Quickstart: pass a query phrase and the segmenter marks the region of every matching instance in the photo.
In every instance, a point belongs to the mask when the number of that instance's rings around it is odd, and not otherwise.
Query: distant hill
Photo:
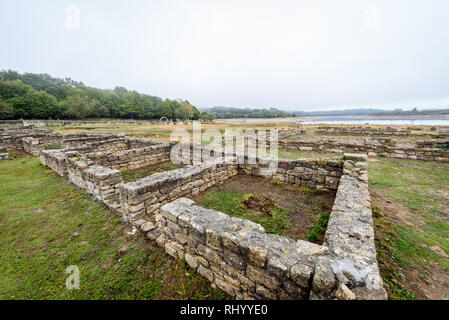
[[[378,113],[372,114],[375,115],[444,115],[449,114],[449,109],[428,109],[419,111],[416,107],[415,109],[407,111],[406,111],[399,109],[392,111],[383,111]]]
[[[360,108],[358,109],[334,110],[328,111],[316,111],[312,112],[298,111],[292,112],[296,116],[304,117],[313,116],[339,116],[360,115],[372,115],[378,113],[385,112],[385,110],[379,109],[371,109],[373,108],[365,109]]]
[[[388,110],[371,108],[363,109],[364,108],[354,109],[322,111],[300,111],[286,112],[275,108],[263,109],[243,108],[221,107],[215,107],[211,108],[203,108],[200,110],[210,114],[214,117],[219,119],[240,118],[274,118],[297,117],[315,117],[322,116],[326,117],[339,116],[373,116],[396,115],[428,115],[449,114],[449,109],[428,109],[420,111],[416,109],[405,111],[401,109]]]

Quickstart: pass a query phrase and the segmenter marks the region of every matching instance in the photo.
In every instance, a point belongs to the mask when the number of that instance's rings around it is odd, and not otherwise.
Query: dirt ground
[[[335,198],[335,193],[331,192],[304,194],[300,192],[299,186],[286,184],[280,185],[273,185],[272,181],[265,178],[240,174],[227,180],[221,184],[210,188],[198,196],[192,198],[196,203],[204,198],[205,194],[209,192],[232,191],[238,191],[245,194],[252,193],[260,194],[275,200],[277,205],[287,210],[289,219],[293,222],[293,226],[285,231],[286,235],[291,238],[305,240],[307,235],[312,228],[321,213],[326,213],[330,214]]]
[[[409,209],[400,203],[389,198],[385,193],[372,189],[370,190],[374,212],[374,221],[376,241],[376,246],[381,250],[388,252],[390,257],[386,259],[378,259],[381,270],[384,270],[384,277],[392,272],[396,273],[388,279],[393,286],[402,287],[413,293],[418,300],[423,300],[430,299],[434,300],[447,299],[449,296],[449,275],[445,269],[430,259],[427,262],[426,268],[407,268],[399,266],[392,258],[395,254],[390,251],[388,243],[390,242],[392,237],[398,236],[395,231],[396,225],[408,225],[413,228],[420,228],[410,220],[411,214]],[[430,247],[430,249],[439,251],[442,256],[447,256],[441,248],[437,247]],[[388,284],[385,286],[390,297],[392,291],[392,286]],[[397,276],[398,272],[401,276]]]

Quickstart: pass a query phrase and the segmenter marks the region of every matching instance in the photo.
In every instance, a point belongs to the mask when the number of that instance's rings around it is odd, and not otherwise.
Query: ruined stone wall
[[[295,241],[286,237],[282,237],[266,233],[262,225],[238,218],[232,218],[225,214],[197,206],[189,199],[181,198],[171,203],[164,205],[157,216],[157,229],[150,231],[152,238],[157,234],[156,243],[165,249],[167,253],[176,258],[183,259],[200,274],[232,296],[238,299],[307,299],[311,286],[313,274],[313,266],[318,257],[327,254],[328,248],[303,241]]]
[[[449,162],[449,151],[442,150],[435,147],[431,148],[409,147],[395,146],[381,143],[372,139],[368,142],[349,142],[345,143],[329,139],[304,139],[302,140],[287,140],[279,141],[279,147],[290,148],[297,148],[303,151],[319,151],[339,153],[362,153],[367,154],[370,156],[380,156],[390,158],[421,160],[436,161]]]
[[[367,156],[347,154],[345,158],[343,173],[339,185],[324,244],[320,246],[304,241],[295,241],[286,237],[266,234],[262,226],[246,220],[230,217],[223,213],[196,206],[190,199],[179,199],[163,206],[156,217],[157,225],[150,228],[145,227],[148,239],[153,239],[173,257],[185,260],[192,268],[232,296],[238,299],[338,299],[343,300],[366,299],[387,299],[377,264],[369,195],[367,183]]]
[[[278,132],[278,136],[280,139],[289,137],[294,135],[307,134],[308,130],[304,127],[298,127],[298,128],[279,130]]]
[[[343,166],[343,161],[339,160],[298,159],[294,160],[277,159],[276,170],[271,174],[267,175],[269,157],[264,158],[260,157],[251,157],[245,156],[245,164],[239,164],[238,167],[241,172],[252,175],[260,176],[288,183],[315,188],[334,190],[338,189],[338,182],[342,174]]]
[[[68,157],[66,162],[67,168],[67,176],[70,181],[77,186],[96,198],[99,201],[104,203],[112,209],[117,207],[117,202],[119,198],[119,189],[123,182],[122,174],[120,170],[115,170],[96,165],[88,166],[85,162],[81,161],[76,157]]]
[[[426,140],[422,141],[418,140],[416,142],[417,147],[420,148],[442,148],[448,146],[449,146],[449,139],[444,139],[442,140]]]
[[[84,125],[107,124],[122,124],[145,125],[155,125],[159,124],[159,120],[114,120],[109,120],[96,121],[90,120],[0,120],[0,127],[19,127],[32,125],[37,127],[60,126],[75,126]]]
[[[22,138],[22,143],[24,151],[34,156],[38,156],[42,150],[48,147],[56,146],[60,146],[62,139],[62,135],[54,133],[56,134],[48,134],[44,136],[36,138],[32,137],[28,137]]]
[[[0,127],[22,127],[23,125],[23,121],[21,120],[0,120]]]
[[[185,167],[180,169],[158,173],[152,175],[134,182],[130,182],[121,186],[120,191],[120,202],[124,221],[128,222],[157,212],[162,205],[179,198],[194,195],[208,188],[237,174],[237,170],[235,166],[218,162],[211,161],[198,165]]]
[[[67,176],[67,158],[73,155],[77,155],[77,152],[68,152],[64,149],[59,149],[55,150],[42,150],[40,154],[40,158],[42,165],[46,166],[50,168],[60,176],[62,177]]]
[[[171,255],[184,260],[202,275],[237,299],[386,299],[377,264],[367,178],[367,155],[345,155],[344,160],[280,160],[275,171],[265,177],[290,183],[333,190],[337,189],[337,195],[323,246],[265,233],[261,226],[249,221],[230,217],[222,213],[195,206],[193,202],[183,198],[195,195],[239,173],[259,175],[268,167],[267,159],[243,156],[243,164],[234,162],[243,155],[233,154],[226,157],[176,170],[154,174],[134,182],[124,183],[121,172],[101,165],[119,166],[120,157],[114,158],[119,154],[128,155],[130,159],[143,150],[158,150],[158,154],[169,155],[169,145],[144,141],[132,143],[125,137],[117,137],[127,146],[152,145],[137,149],[132,149],[125,152],[100,152],[97,160],[92,154],[61,150],[44,150],[40,153],[42,162],[103,203],[121,217],[123,221],[139,228],[149,239],[154,240]],[[211,148],[196,146],[201,151],[199,155],[210,152]],[[108,145],[108,140],[100,139],[92,143]],[[156,225],[149,221],[156,214]],[[195,163],[195,155],[189,159]]]
[[[65,149],[70,150],[75,150],[81,153],[89,153],[101,151],[120,151],[128,149],[128,142],[125,136],[121,135],[91,135],[93,136],[72,137],[63,139],[62,144]]]
[[[100,152],[84,154],[85,161],[90,165],[94,164],[118,170],[130,170],[137,169],[164,162],[170,161],[170,155],[171,145],[167,143],[161,143],[157,144],[153,144],[149,146],[141,148],[133,148],[133,149],[116,152]]]
[[[391,127],[386,127],[378,128],[366,126],[318,126],[316,133],[318,134],[335,135],[341,135],[364,136],[406,136],[417,135],[417,133],[412,134],[412,131],[407,129],[407,130]],[[423,133],[423,135],[427,135],[432,134],[429,132],[427,133]]]
[[[39,140],[43,142],[43,145],[47,146],[46,141],[52,141],[61,135],[53,131],[47,130],[37,129],[33,127],[24,127],[19,129],[8,129],[0,131],[0,144],[8,150],[24,150],[23,139],[28,137],[35,138],[33,146],[39,144]],[[30,151],[34,151],[36,147],[30,147]]]
[[[329,248],[329,256],[319,258],[316,265],[312,288],[311,299],[376,299],[380,300],[388,298],[379,271],[376,255],[374,228],[372,217],[370,196],[368,187],[367,160],[359,155],[347,155],[344,169],[344,175],[341,177],[336,197],[327,228],[323,245]]]
[[[7,149],[6,151],[6,147],[4,147],[0,146],[0,160],[7,160],[9,155],[8,154]]]

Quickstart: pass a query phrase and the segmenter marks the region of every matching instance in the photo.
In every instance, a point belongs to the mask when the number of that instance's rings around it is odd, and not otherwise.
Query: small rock
[[[142,232],[146,233],[154,229],[155,229],[155,227],[153,223],[151,222],[147,222],[143,224],[140,227],[140,228]]]
[[[339,283],[338,289],[337,290],[335,294],[335,297],[340,300],[355,300],[356,298],[355,294],[343,283]]]

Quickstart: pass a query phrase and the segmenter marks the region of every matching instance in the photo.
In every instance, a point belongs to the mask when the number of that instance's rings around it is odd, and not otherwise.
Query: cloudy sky
[[[12,69],[22,72],[46,73],[59,77],[70,77],[95,87],[110,88],[121,86],[165,98],[183,98],[200,107],[222,106],[245,107],[277,107],[284,110],[325,110],[351,107],[449,107],[449,0],[299,0],[293,1],[235,0],[156,0],[110,1],[0,0],[0,69]]]

